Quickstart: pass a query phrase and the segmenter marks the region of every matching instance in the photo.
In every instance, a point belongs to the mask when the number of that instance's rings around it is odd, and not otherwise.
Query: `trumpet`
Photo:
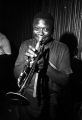
[[[24,68],[23,72],[21,72],[18,78],[18,84],[19,88],[20,88],[18,92],[9,92],[5,95],[12,100],[13,100],[17,101],[15,100],[20,101],[21,99],[27,101],[29,100],[24,96],[24,89],[28,87],[29,87],[30,84],[35,71],[35,69],[37,62],[42,54],[43,54],[44,48],[44,44],[42,40],[40,41],[38,41],[35,47],[35,48],[37,52],[37,57],[36,57],[32,59],[30,58],[27,63],[24,67]],[[30,65],[31,62],[31,67]]]
[[[36,45],[35,49],[37,53],[37,57],[35,58],[30,58],[24,68],[23,72],[21,72],[21,74],[19,76],[18,81],[18,85],[20,88],[19,93],[21,93],[22,92],[24,88],[28,87],[31,82],[31,80],[34,74],[35,68],[35,67],[40,56],[43,52],[44,46],[44,44],[42,44],[42,41],[38,41]],[[31,63],[31,64],[30,65],[30,63]]]

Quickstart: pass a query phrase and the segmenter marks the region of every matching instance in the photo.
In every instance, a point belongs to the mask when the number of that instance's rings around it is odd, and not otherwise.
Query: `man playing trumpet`
[[[19,77],[21,73],[24,69],[25,66],[28,62],[30,57],[32,60],[37,57],[36,49],[38,52],[40,48],[40,41],[42,41],[44,45],[44,49],[40,57],[37,62],[35,69],[35,71],[30,84],[29,85],[29,86],[24,89],[24,93],[25,97],[27,97],[29,101],[29,105],[25,106],[19,106],[21,107],[17,109],[19,117],[23,120],[35,120],[40,119],[42,120],[47,119],[54,120],[56,117],[56,111],[58,103],[57,98],[60,93],[61,89],[67,84],[69,75],[72,72],[70,66],[69,50],[68,50],[67,46],[53,39],[54,25],[54,20],[52,16],[48,13],[43,12],[45,13],[39,13],[34,17],[33,24],[33,38],[29,40],[24,41],[21,45],[19,50],[19,54],[15,63],[14,73],[16,78],[20,78]],[[32,61],[32,65],[34,62],[35,61]],[[20,80],[18,83],[20,84]]]

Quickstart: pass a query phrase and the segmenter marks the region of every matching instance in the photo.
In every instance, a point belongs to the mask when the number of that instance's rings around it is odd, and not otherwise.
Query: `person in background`
[[[57,118],[58,101],[59,95],[60,97],[61,92],[64,88],[68,82],[69,76],[72,72],[70,64],[70,59],[68,47],[64,44],[54,39],[53,40],[54,26],[54,20],[50,13],[42,12],[38,12],[34,17],[32,27],[33,33],[32,38],[23,42],[20,47],[18,56],[15,63],[14,70],[14,74],[17,80],[19,88],[21,88],[21,82],[22,82],[19,78],[20,74],[21,76],[22,74],[26,67],[31,69],[33,64],[34,64],[39,52],[39,57],[36,63],[33,76],[29,85],[27,85],[23,91],[23,95],[28,99],[29,103],[28,105],[21,105],[16,107],[16,116],[16,118],[14,114],[15,120],[22,120],[42,120],[46,119],[53,120]],[[42,44],[44,46],[42,50],[41,54],[40,54],[41,48],[40,50]],[[30,66],[29,64],[29,60],[31,60],[30,62]],[[36,79],[37,81],[37,86],[36,83]],[[29,74],[29,73],[30,72],[26,73]]]
[[[11,65],[10,64],[11,62],[10,61],[12,52],[11,54],[11,47],[10,42],[6,36],[2,33],[0,33],[0,75],[1,83],[0,88],[0,92],[4,91],[4,93],[6,88],[7,90],[8,85],[7,84],[3,84],[5,83],[3,82],[8,83],[8,80],[5,79],[9,78],[8,79],[10,78],[7,76],[11,76],[7,73],[11,70],[8,71],[8,69],[9,69]]]
[[[11,61],[12,56],[11,58],[12,54],[10,42],[6,36],[7,35],[5,35],[2,33],[0,33],[0,78],[1,82],[0,89],[0,93],[3,93],[1,94],[5,93],[8,88],[9,84],[9,79],[12,79],[10,78],[11,74],[11,72],[12,66],[11,68],[12,64],[12,59]]]
[[[67,95],[67,99],[68,100],[64,99],[65,103],[67,102],[68,110],[67,108],[68,112],[66,113],[71,113],[68,115],[70,115],[72,119],[77,120],[82,119],[82,110],[81,106],[82,108],[82,102],[81,104],[82,100],[82,92],[81,94],[82,88],[82,61],[77,57],[78,55],[78,41],[77,37],[74,33],[70,32],[65,32],[60,38],[60,42],[61,42],[67,45],[69,49],[70,56],[71,66],[72,71],[73,71],[71,75],[70,74],[69,83],[67,89],[68,89],[68,93],[66,93]],[[66,110],[66,105],[65,107],[65,112]],[[65,97],[66,99],[66,96]]]
[[[10,42],[6,36],[5,34],[4,36],[4,34],[0,32],[0,109],[1,107],[0,111],[1,115],[0,113],[0,119],[2,119],[6,105],[5,107],[5,101],[4,103],[5,99],[5,94],[10,88],[10,83],[11,85],[10,80],[12,79],[13,81],[12,77],[13,79],[12,74],[13,73],[12,70],[13,68],[12,67],[11,54],[12,54],[11,49],[11,47]]]
[[[4,34],[0,33],[0,55],[7,54],[7,55],[11,55],[11,48],[9,40],[7,38]]]

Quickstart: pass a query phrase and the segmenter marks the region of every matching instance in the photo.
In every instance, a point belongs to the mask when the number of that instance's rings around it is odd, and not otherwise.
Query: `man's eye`
[[[44,30],[42,31],[49,32],[49,29],[47,28],[39,28],[35,27],[34,30],[36,31],[40,31],[42,29]]]
[[[38,28],[34,28],[34,30],[38,31],[40,29]]]
[[[45,28],[44,31],[45,32],[49,32],[49,30]]]
[[[44,31],[48,31],[48,29],[46,28],[44,28]]]

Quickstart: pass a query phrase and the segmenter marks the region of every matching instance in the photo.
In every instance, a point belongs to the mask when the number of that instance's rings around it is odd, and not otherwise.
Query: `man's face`
[[[43,39],[47,40],[51,35],[51,31],[50,26],[47,22],[46,20],[42,19],[37,19],[34,21],[33,28],[33,34],[34,38],[38,41],[38,40],[41,41]]]

